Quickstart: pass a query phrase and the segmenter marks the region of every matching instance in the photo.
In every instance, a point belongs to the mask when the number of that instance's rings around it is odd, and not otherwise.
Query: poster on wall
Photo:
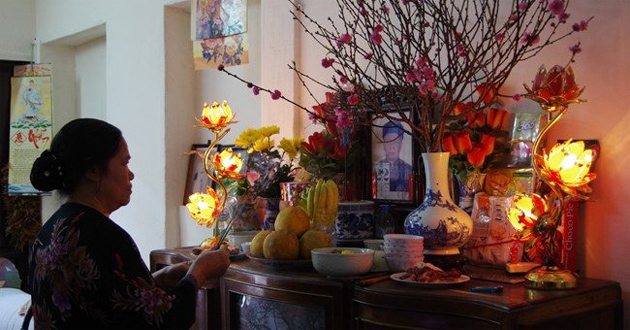
[[[198,40],[223,37],[243,33],[247,31],[247,0],[193,0],[191,11],[193,27],[192,40]]]
[[[194,52],[194,66],[195,70],[201,70],[213,68],[217,68],[219,65],[232,66],[249,63],[249,45],[247,33],[221,38],[217,38],[198,40],[194,41],[193,54]]]
[[[51,76],[25,76],[21,77],[11,77],[10,127],[9,132],[9,162],[8,191],[9,195],[40,194],[30,183],[30,171],[33,163],[43,150],[47,149],[52,139],[52,99]]]

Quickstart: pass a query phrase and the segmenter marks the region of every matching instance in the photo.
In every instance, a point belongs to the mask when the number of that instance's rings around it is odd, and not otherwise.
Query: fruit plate
[[[457,279],[453,281],[429,282],[419,282],[408,279],[404,279],[400,278],[405,275],[406,272],[401,272],[390,275],[390,278],[395,281],[422,288],[435,289],[447,288],[455,286],[470,281],[470,276],[462,275]]]
[[[270,268],[279,269],[313,269],[312,261],[309,259],[287,260],[261,258],[252,256],[249,252],[245,255],[252,261],[256,263]]]

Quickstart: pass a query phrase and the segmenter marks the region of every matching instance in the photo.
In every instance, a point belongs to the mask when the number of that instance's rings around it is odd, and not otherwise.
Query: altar
[[[580,277],[577,289],[556,291],[527,289],[522,283],[511,284],[473,278],[468,282],[445,288],[430,288],[407,285],[389,279],[386,273],[372,273],[356,278],[329,278],[316,272],[305,262],[283,266],[257,263],[244,256],[233,262],[224,277],[218,283],[206,283],[199,292],[196,325],[198,329],[239,329],[256,327],[308,329],[393,329],[398,328],[447,329],[621,329],[623,325],[623,306],[619,282]],[[152,271],[191,258],[190,248],[154,250],[150,255]],[[479,293],[469,292],[470,287],[502,286],[502,293]]]

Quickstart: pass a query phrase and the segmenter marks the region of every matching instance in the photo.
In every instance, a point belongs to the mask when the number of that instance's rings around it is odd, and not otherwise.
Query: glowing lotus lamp
[[[198,224],[209,227],[215,225],[214,236],[219,237],[218,223],[218,219],[227,201],[227,190],[221,179],[226,178],[234,179],[239,178],[239,173],[242,166],[242,160],[240,154],[234,154],[231,148],[212,154],[211,151],[217,144],[230,130],[227,126],[236,122],[230,107],[225,100],[221,104],[214,102],[211,106],[204,102],[201,119],[197,119],[198,126],[209,130],[214,134],[214,138],[206,149],[202,157],[205,173],[219,188],[218,192],[211,187],[206,187],[207,193],[195,193],[189,196],[190,203],[186,204],[192,218],[196,220]],[[231,228],[232,220],[230,219],[224,233],[218,241],[217,247],[220,246],[225,236]]]
[[[568,105],[572,103],[581,103],[586,101],[578,99],[584,89],[576,84],[574,74],[570,67],[555,66],[548,71],[542,66],[537,73],[531,88],[524,86],[528,93],[524,96],[537,102],[548,114],[549,122],[541,131],[534,144],[533,168],[538,178],[550,188],[551,192],[547,195],[517,196],[509,213],[509,220],[515,228],[521,231],[521,239],[527,242],[525,248],[543,244],[546,257],[551,260],[558,252],[555,244],[557,229],[561,221],[565,203],[573,199],[587,199],[591,189],[588,185],[596,177],[590,171],[594,156],[592,150],[585,149],[584,142],[570,140],[554,145],[547,154],[542,146],[545,136],[550,130],[568,110]],[[578,279],[569,272],[548,264],[544,268],[531,270],[526,277],[526,286],[533,288],[558,289],[574,288]]]

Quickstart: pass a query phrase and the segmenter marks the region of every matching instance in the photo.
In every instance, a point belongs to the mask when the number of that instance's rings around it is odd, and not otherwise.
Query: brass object
[[[553,290],[572,289],[577,286],[577,276],[572,271],[559,269],[557,266],[542,266],[529,271],[525,277],[525,286],[532,289],[544,289]]]

